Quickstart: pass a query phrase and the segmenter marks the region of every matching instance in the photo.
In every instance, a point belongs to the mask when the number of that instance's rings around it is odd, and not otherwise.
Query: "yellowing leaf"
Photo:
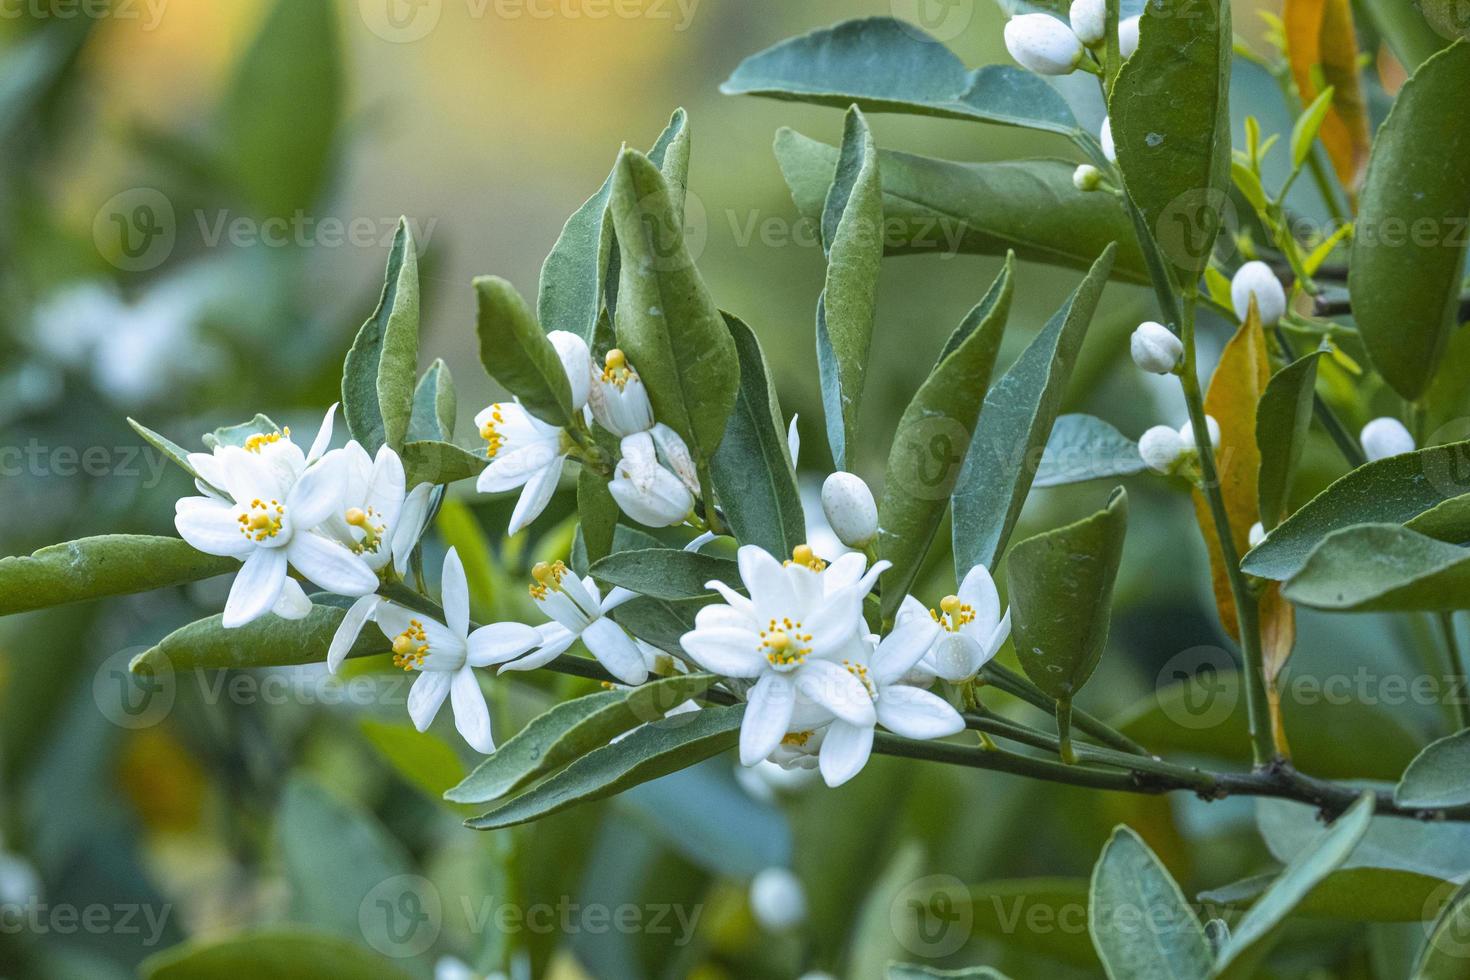
[[[1367,109],[1359,79],[1356,34],[1349,0],[1285,0],[1283,14],[1289,62],[1303,104],[1310,104],[1326,86],[1334,88],[1332,109],[1322,124],[1319,137],[1343,186],[1354,203],[1364,178],[1371,142]],[[1320,76],[1312,70],[1320,66]]]

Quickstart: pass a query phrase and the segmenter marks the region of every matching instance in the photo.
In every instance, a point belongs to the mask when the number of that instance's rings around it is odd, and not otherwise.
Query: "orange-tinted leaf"
[[[1271,581],[1261,593],[1259,601],[1265,679],[1271,716],[1271,729],[1277,754],[1283,757],[1290,756],[1281,710],[1280,696],[1277,680],[1294,647],[1296,636],[1295,607],[1281,595],[1281,583]]]
[[[1324,84],[1334,88],[1333,106],[1323,123],[1319,137],[1341,182],[1354,202],[1364,177],[1371,144],[1368,115],[1359,76],[1356,34],[1349,0],[1285,0],[1283,14],[1290,65],[1303,105],[1311,104],[1321,90],[1313,78],[1320,77]]]

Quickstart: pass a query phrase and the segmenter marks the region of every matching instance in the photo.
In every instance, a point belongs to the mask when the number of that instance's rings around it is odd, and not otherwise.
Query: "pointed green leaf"
[[[1110,497],[1105,509],[1076,523],[1018,542],[1007,559],[1015,650],[1026,675],[1048,695],[1062,702],[1070,701],[1092,675],[1105,647],[1110,623],[1112,591],[1121,558],[1127,523],[1127,493],[1119,487]]]
[[[828,438],[837,470],[849,469],[848,446],[854,446],[874,323],[877,282],[883,251],[883,211],[876,150],[868,126],[860,111],[853,107],[847,114],[842,146],[834,180],[828,194],[822,216],[821,237],[828,256],[825,285],[818,301],[816,323],[818,362]]]
[[[1431,930],[1413,968],[1412,980],[1462,980],[1466,974],[1467,961],[1470,961],[1470,884],[1463,884],[1446,905]]]
[[[1032,484],[1034,488],[1060,486],[1098,479],[1132,475],[1143,472],[1146,468],[1140,456],[1137,444],[1104,420],[1086,414],[1067,414],[1058,417],[1049,436]]]
[[[1436,897],[1443,897],[1446,881],[1439,877],[1405,870],[1376,868],[1348,868],[1335,871],[1319,882],[1297,905],[1293,914],[1304,917],[1362,922],[1420,922],[1436,908]],[[1201,893],[1198,897],[1199,902],[1213,909],[1246,909],[1258,902],[1278,880],[1278,874],[1261,874]]]
[[[887,980],[1008,980],[1007,976],[990,967],[972,967],[955,970],[944,970],[916,964],[891,963],[887,969]]]
[[[325,662],[330,643],[345,614],[345,606],[328,604],[327,598],[317,594],[310,614],[302,620],[288,620],[267,616],[241,627],[225,629],[219,616],[208,617],[180,628],[134,659],[131,670],[173,671],[288,666]],[[374,625],[368,623],[347,655],[351,658],[387,653],[392,645]]]
[[[572,423],[573,411],[570,384],[556,349],[538,324],[530,308],[510,283],[498,276],[476,277],[474,284],[477,300],[477,328],[481,361],[486,371],[518,399],[531,414],[552,425],[566,427]]]
[[[845,22],[784,41],[743,61],[720,88],[725,95],[747,94],[845,108],[854,103],[867,112],[899,112],[1033,128],[1069,135],[1076,131],[1076,122],[1065,100],[1040,77],[1007,65],[991,65],[971,72],[942,44],[913,25],[885,16]]]
[[[1332,108],[1335,89],[1328,85],[1298,117],[1293,127],[1290,144],[1292,155],[1293,169],[1300,169],[1306,161],[1312,150],[1313,145],[1328,113]]]
[[[443,794],[446,799],[457,803],[480,804],[496,801],[537,779],[572,763],[591,752],[609,746],[612,739],[640,725],[657,720],[686,701],[703,693],[714,678],[707,674],[688,674],[659,679],[635,688],[604,691],[561,703],[534,719],[482,763],[469,776]]]
[[[142,535],[103,535],[46,547],[28,556],[0,558],[0,616],[115,595],[125,595],[189,583],[235,571],[241,566],[237,559],[202,554],[179,538]]]
[[[442,485],[476,477],[489,463],[485,457],[446,442],[434,441],[415,441],[403,445],[401,454],[406,476],[406,485],[411,488],[421,483]]]
[[[1272,531],[1267,539],[1244,556],[1240,567],[1250,575],[1284,581],[1301,570],[1311,552],[1332,532],[1358,524],[1375,523],[1403,524],[1453,498],[1470,493],[1470,441],[1428,448],[1368,463],[1334,482]]]
[[[139,436],[173,462],[179,466],[195,480],[201,479],[188,460],[189,452],[167,438],[131,418],[127,418],[128,423]]]
[[[926,381],[915,394],[898,423],[887,466],[883,493],[879,506],[879,555],[894,564],[883,576],[884,618],[891,618],[910,589],[938,531],[978,419],[1007,322],[1011,302],[1014,261],[1013,253],[983,298],[954,331]]]
[[[637,728],[621,741],[596,749],[526,793],[485,814],[466,822],[471,829],[493,830],[534,821],[577,804],[605,798],[645,782],[688,767],[731,748],[737,743],[745,706],[740,704],[702,709],[698,712],[675,715]]]
[[[721,441],[739,389],[739,366],[733,340],[722,316],[698,272],[684,240],[683,221],[667,181],[650,159],[634,151],[624,150],[616,171],[610,205],[621,256],[619,296],[615,322],[617,339],[644,380],[657,418],[681,434],[701,468],[705,467]]]
[[[1395,802],[1404,807],[1435,808],[1470,805],[1470,730],[1465,730],[1431,743],[1411,763],[1404,773],[1394,792]]]
[[[1140,837],[1127,826],[1116,827],[1093,870],[1088,916],[1090,934],[1110,980],[1204,980],[1211,976],[1212,953],[1202,927],[1171,875]]]
[[[957,581],[979,563],[993,569],[1003,552],[1031,487],[1089,323],[1099,301],[1117,248],[1110,245],[1093,265],[1086,278],[986,395],[980,418],[955,487],[953,499],[953,534]]]
[[[1375,368],[1402,397],[1412,400],[1423,394],[1434,376],[1453,329],[1459,324],[1460,297],[1467,245],[1466,223],[1470,218],[1470,132],[1448,108],[1470,91],[1470,42],[1462,40],[1424,62],[1401,90],[1373,145],[1352,248],[1349,287],[1354,317]]]
[[[450,441],[454,433],[457,410],[456,392],[450,371],[442,359],[435,359],[421,378],[415,390],[410,423],[406,438],[407,442],[426,441]]]
[[[268,976],[275,980],[316,980],[327,975],[342,980],[410,980],[410,976],[391,961],[367,948],[361,941],[299,928],[264,927],[233,935],[226,939],[196,939],[152,955],[139,968],[139,976],[146,980],[234,980],[247,976]]]
[[[1317,362],[1323,351],[1313,351],[1283,368],[1271,377],[1256,410],[1256,440],[1260,455],[1260,469],[1258,477],[1258,497],[1260,520],[1267,531],[1275,528],[1286,514],[1293,476],[1307,441],[1313,409]]]
[[[768,364],[756,334],[739,319],[725,313],[725,321],[735,344],[740,370],[740,390],[722,443],[711,461],[711,477],[726,520],[739,543],[758,545],[777,557],[788,555],[806,539],[805,518],[782,414]]]
[[[1470,608],[1470,549],[1448,544],[1394,524],[1364,524],[1331,533],[1312,551],[1302,568],[1286,582],[1283,595],[1295,604],[1332,611],[1445,611]]]
[[[717,594],[706,585],[711,581],[720,581],[738,591],[745,590],[736,562],[729,559],[668,548],[618,552],[593,563],[591,573],[594,578],[611,586],[622,587],[646,597],[668,600],[707,598]]]
[[[1451,880],[1463,880],[1466,868],[1464,855],[1470,852],[1470,824],[1453,821],[1419,821],[1394,817],[1380,817],[1372,821],[1365,835],[1341,866],[1345,868],[1380,868],[1410,871]],[[1287,863],[1311,848],[1323,833],[1317,807],[1291,801],[1264,798],[1257,801],[1257,824],[1261,835],[1272,855],[1279,861]]]
[[[342,388],[342,407],[351,435],[372,455],[385,443],[396,451],[402,447],[412,415],[417,368],[420,294],[415,242],[405,219],[400,219],[388,260],[384,287],[376,312],[363,324],[345,361]]]

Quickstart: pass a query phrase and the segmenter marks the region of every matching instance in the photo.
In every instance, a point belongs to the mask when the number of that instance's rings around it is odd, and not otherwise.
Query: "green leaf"
[[[1470,549],[1441,542],[1395,524],[1365,524],[1330,533],[1313,551],[1302,568],[1286,582],[1283,594],[1289,601],[1313,608],[1336,611],[1440,611],[1470,608]]]
[[[1202,980],[1211,976],[1212,955],[1204,931],[1174,879],[1144,841],[1130,827],[1118,826],[1107,842],[1093,871],[1088,915],[1090,934],[1110,980]]]
[[[440,485],[476,477],[489,463],[485,457],[446,442],[436,441],[414,441],[403,445],[401,454],[406,476],[406,485],[411,488],[421,483]]]
[[[481,804],[495,801],[595,751],[608,747],[611,739],[642,724],[658,720],[674,708],[705,691],[714,678],[707,674],[686,674],[656,680],[635,688],[603,691],[561,703],[531,721],[457,785],[445,792],[445,799],[458,803]]]
[[[973,967],[954,970],[944,970],[916,964],[890,963],[886,974],[887,980],[964,980],[1008,980],[1007,976],[990,967]]]
[[[458,755],[444,740],[430,732],[418,732],[412,724],[383,722],[370,718],[361,718],[358,723],[362,734],[395,773],[429,799],[440,802],[445,793],[465,778],[465,768]]]
[[[1274,529],[1286,514],[1292,481],[1307,440],[1313,409],[1317,361],[1324,351],[1313,351],[1283,368],[1271,377],[1256,409],[1256,440],[1259,451],[1258,500],[1260,520],[1267,531]]]
[[[695,628],[695,617],[699,609],[710,603],[706,599],[672,600],[638,597],[617,608],[613,614],[614,620],[640,639],[659,649],[676,656],[684,656],[681,641],[683,635]]]
[[[222,105],[223,157],[259,216],[291,217],[304,210],[309,215],[331,179],[344,100],[345,83],[335,4],[330,0],[277,0],[235,71]]]
[[[465,823],[470,829],[493,830],[534,821],[577,804],[612,796],[628,788],[696,764],[736,745],[744,704],[701,709],[697,712],[677,715],[639,727],[621,741],[596,749],[531,790],[501,806]]]
[[[821,235],[827,254],[826,281],[818,302],[816,324],[818,362],[828,438],[837,470],[849,468],[848,447],[855,445],[858,418],[865,381],[874,323],[878,275],[884,248],[882,199],[876,151],[870,131],[860,111],[852,107],[846,116],[843,142],[835,176],[823,209]]]
[[[1071,182],[1076,163],[1053,159],[976,163],[962,163],[879,149],[885,255],[936,253],[943,255],[972,254],[1002,256],[1013,250],[1019,259],[1085,270],[1111,241],[1120,243],[1112,275],[1117,279],[1146,284],[1148,276],[1132,226],[1118,202],[1111,195],[1081,192]],[[815,226],[819,225],[840,154],[839,149],[786,128],[777,131],[774,150],[798,211]]]
[[[675,600],[710,597],[717,594],[705,584],[716,580],[742,592],[745,588],[735,561],[698,553],[666,548],[618,552],[593,563],[591,573],[594,578],[611,586],[623,587],[641,595],[656,599]]]
[[[1232,928],[1230,938],[1220,952],[1216,976],[1222,979],[1254,977],[1266,955],[1277,939],[1286,920],[1315,887],[1345,862],[1368,831],[1374,808],[1374,794],[1365,792],[1358,801],[1290,861],[1271,887]]]
[[[125,595],[193,582],[238,570],[240,563],[236,559],[203,554],[178,538],[141,535],[105,535],[49,546],[27,556],[0,558],[0,616],[115,595]]]
[[[1319,882],[1301,900],[1292,914],[1303,917],[1364,922],[1420,922],[1434,910],[1436,896],[1442,897],[1446,884],[1445,879],[1410,871],[1375,868],[1350,868],[1333,872]],[[1257,903],[1277,881],[1277,874],[1262,874],[1199,894],[1198,901],[1215,912],[1222,908],[1245,909]]]
[[[1035,476],[1041,452],[1046,445],[1089,322],[1099,301],[1117,248],[1110,245],[1093,265],[1086,278],[987,394],[978,424],[966,454],[953,497],[953,531],[957,581],[979,563],[993,569],[1003,553]]]
[[[1015,650],[1028,677],[1048,695],[1063,703],[1071,700],[1090,677],[1102,655],[1109,629],[1112,593],[1126,532],[1128,507],[1126,491],[1119,487],[1112,494],[1105,509],[1076,523],[1029,538],[1013,547],[1007,561]]]
[[[1086,910],[1089,894],[1089,881],[1085,878],[1027,878],[984,882],[970,886],[954,898],[961,902],[968,900],[976,936],[1016,951],[1038,954],[1063,963],[1097,971],[1099,960],[1090,938],[1075,917],[1077,910]],[[1069,922],[1067,929],[1057,929],[1057,923]]]
[[[1416,399],[1428,388],[1458,320],[1460,294],[1467,244],[1466,223],[1470,218],[1470,133],[1446,107],[1455,104],[1470,87],[1470,43],[1462,40],[1424,62],[1401,90],[1373,145],[1351,254],[1349,288],[1354,317],[1374,365],[1387,382],[1406,399]]]
[[[359,943],[334,935],[297,928],[268,927],[249,930],[222,940],[194,940],[150,956],[138,969],[143,980],[235,980],[246,976],[270,977],[274,980],[317,980],[325,976],[349,980],[409,980],[410,976],[387,958],[377,955]]]
[[[609,287],[610,265],[615,253],[611,222],[606,220],[615,170],[597,191],[568,220],[542,267],[536,317],[545,328],[566,330],[582,337],[591,346],[596,348],[597,322]],[[683,213],[682,196],[687,183],[689,144],[686,113],[682,108],[675,111],[669,123],[648,155],[671,182],[671,194],[678,198],[678,212]]]
[[[422,376],[415,390],[409,427],[406,436],[407,442],[426,441],[450,441],[453,437],[456,422],[457,404],[456,390],[449,369],[443,360],[436,358]]]
[[[474,282],[477,300],[477,329],[481,362],[487,372],[516,397],[531,414],[552,425],[566,427],[572,424],[573,412],[570,383],[557,351],[538,324],[530,308],[510,283],[498,277],[477,277]]]
[[[1311,152],[1325,118],[1332,108],[1335,89],[1329,85],[1305,109],[1294,124],[1290,142],[1292,157],[1293,171],[1301,169]]]
[[[1034,488],[1059,486],[1106,478],[1133,475],[1147,470],[1136,444],[1103,419],[1084,414],[1067,414],[1058,417],[1049,436],[1032,484]]]
[[[787,556],[806,539],[805,518],[782,415],[769,365],[755,333],[739,319],[725,313],[726,324],[734,341],[740,367],[740,389],[724,437],[711,462],[711,477],[726,520],[739,543],[759,545],[773,555]]]
[[[1118,159],[1128,191],[1166,259],[1179,269],[1181,283],[1191,284],[1206,267],[1221,226],[1221,213],[1228,199],[1231,179],[1228,94],[1232,49],[1229,0],[1205,0],[1192,6],[1187,15],[1156,4],[1147,4],[1140,23],[1140,45],[1118,73],[1109,100],[1109,116]]]
[[[1466,805],[1470,803],[1470,730],[1465,730],[1431,743],[1413,761],[1404,773],[1394,792],[1395,802],[1404,807],[1435,808]]]
[[[579,474],[577,489],[577,508],[582,541],[589,563],[595,562],[611,553],[613,549],[619,515],[619,509],[608,488],[608,480],[589,467],[583,466]]]
[[[179,466],[195,480],[200,480],[200,477],[188,460],[189,452],[167,438],[131,418],[127,418],[127,422],[139,436],[173,462]]]
[[[625,150],[615,173],[611,209],[621,256],[619,297],[615,323],[618,341],[644,380],[657,417],[682,435],[702,470],[720,443],[739,388],[739,366],[733,339],[694,264],[684,240],[682,215],[675,212],[673,192],[653,162],[635,151]]]
[[[883,576],[883,617],[891,619],[909,592],[938,531],[982,409],[982,405],[1007,322],[1013,290],[1014,258],[1012,253],[987,292],[950,337],[933,369],[900,418],[891,448],[879,510],[879,555],[894,564]]]
[[[384,287],[376,312],[363,324],[345,360],[342,387],[342,409],[352,435],[372,456],[385,443],[396,451],[402,447],[412,417],[418,353],[420,292],[415,244],[406,219],[400,219],[388,260]]]
[[[224,629],[220,615],[206,618],[180,628],[134,659],[131,670],[151,669],[155,671],[289,666],[325,662],[327,650],[345,612],[345,607],[325,604],[321,596],[313,596],[313,610],[302,620],[284,620],[273,616],[265,617],[241,627]],[[370,626],[364,629],[347,655],[351,658],[386,653],[391,645],[376,628]]]
[[[867,112],[897,112],[1035,128],[1070,136],[1078,126],[1065,100],[1040,77],[1010,66],[992,65],[969,72],[951,51],[913,25],[886,16],[849,21],[782,42],[743,61],[720,88],[725,95],[747,94],[845,108],[854,103]]]
[[[1470,957],[1470,945],[1466,942],[1470,934],[1470,884],[1464,884],[1454,895],[1441,912],[1417,958],[1412,975],[1413,980],[1460,980],[1465,976],[1466,962]]]
[[[1302,569],[1312,551],[1333,531],[1364,523],[1404,523],[1448,500],[1470,492],[1470,441],[1428,448],[1372,462],[1353,470],[1333,483],[1272,531],[1267,539],[1243,557],[1240,567],[1250,575],[1284,581]]]
[[[1444,37],[1451,38],[1470,38],[1470,18],[1460,0],[1419,0],[1415,5],[1434,30]]]
[[[266,415],[258,413],[251,419],[235,425],[220,427],[204,435],[202,440],[207,448],[212,450],[219,446],[232,446],[243,447],[253,436],[283,434],[285,430]]]
[[[1379,868],[1409,871],[1450,880],[1464,880],[1466,869],[1465,855],[1470,852],[1470,825],[1458,822],[1428,822],[1380,816],[1372,822],[1366,834],[1340,867],[1347,868]],[[1315,807],[1285,800],[1261,799],[1256,803],[1258,828],[1272,855],[1284,863],[1311,848],[1322,832]]]

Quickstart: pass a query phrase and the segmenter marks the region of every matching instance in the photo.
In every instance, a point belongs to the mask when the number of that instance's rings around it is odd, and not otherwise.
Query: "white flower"
[[[340,494],[343,476],[339,463],[319,461],[291,482],[282,481],[283,471],[256,451],[228,445],[216,451],[211,480],[227,497],[208,496],[184,498],[176,503],[176,528],[190,545],[205,553],[239,558],[244,563],[232,586],[223,615],[223,625],[229,629],[249,623],[275,608],[289,618],[300,618],[311,611],[299,584],[288,577],[288,565],[322,588],[341,595],[360,596],[376,591],[379,577],[361,559],[339,543],[312,532],[332,514]]]
[[[1105,118],[1100,128],[1099,137],[1101,148],[1106,159],[1111,162],[1116,163],[1117,159],[1115,143],[1112,135],[1110,118]]]
[[[268,432],[258,432],[246,437],[243,448],[257,455],[274,470],[282,486],[289,489],[306,469],[324,456],[331,441],[338,403],[334,403],[327,411],[315,437],[308,450],[304,451],[292,440],[290,427]],[[189,453],[186,460],[202,480],[197,485],[202,494],[225,500],[224,494],[214,492],[222,488],[224,479],[219,458],[227,446],[216,444],[211,453]]]
[[[1197,452],[1201,447],[1198,443],[1191,422],[1187,421],[1179,430],[1180,440],[1186,449],[1192,448]],[[1219,447],[1221,432],[1218,421],[1212,416],[1206,416],[1207,431],[1212,449]]]
[[[1143,433],[1138,442],[1141,459],[1151,470],[1166,475],[1172,472],[1186,452],[1186,444],[1176,429],[1166,425],[1158,425],[1150,428]]]
[[[1280,281],[1268,265],[1259,261],[1250,261],[1241,266],[1232,279],[1231,288],[1232,305],[1239,319],[1243,321],[1248,313],[1250,296],[1254,294],[1262,325],[1266,327],[1274,326],[1286,312],[1286,296]]]
[[[861,602],[889,562],[879,562],[853,580],[852,571],[866,564],[861,555],[848,556],[828,570],[804,547],[784,566],[760,547],[747,545],[738,550],[737,561],[749,599],[715,581],[708,586],[722,593],[727,603],[703,607],[697,615],[695,629],[682,637],[681,646],[700,666],[725,677],[753,680],[740,736],[740,758],[747,767],[769,757],[789,732],[809,727],[800,723],[806,710],[821,718],[827,713],[854,724],[870,724],[876,717],[869,692],[855,676],[836,662],[864,626]]]
[[[675,430],[663,423],[657,423],[648,431],[657,449],[660,462],[678,477],[691,494],[696,495],[701,491],[697,469],[687,445]]]
[[[788,426],[787,439],[788,449],[794,470],[799,461],[801,442],[798,423],[799,415],[793,415]]]
[[[823,484],[821,498],[824,515],[840,541],[848,547],[860,549],[871,543],[878,533],[878,510],[871,491],[862,479],[853,474],[839,471],[830,475]]]
[[[1129,58],[1138,49],[1139,39],[1140,16],[1136,15],[1119,21],[1119,37],[1120,53],[1123,58]]]
[[[1083,164],[1075,168],[1072,179],[1075,189],[1084,192],[1091,192],[1097,190],[1101,184],[1102,178],[1101,171],[1093,165]]]
[[[606,353],[604,370],[592,376],[589,401],[595,419],[601,426],[619,437],[623,437],[650,429],[654,424],[653,410],[645,387],[640,377],[621,350],[614,348]]]
[[[687,487],[671,472],[660,465],[653,440],[649,433],[641,432],[625,437],[621,444],[622,457],[616,465],[614,477],[608,484],[609,491],[622,511],[637,522],[652,527],[668,527],[683,523],[693,508],[693,499]]]
[[[375,620],[385,636],[391,639],[395,665],[405,670],[421,672],[408,693],[408,710],[415,727],[422,732],[431,724],[447,696],[450,700],[457,729],[471,747],[485,755],[494,752],[490,715],[474,669],[500,662],[528,650],[539,640],[536,629],[520,623],[498,623],[469,632],[469,591],[465,571],[455,549],[451,548],[444,558],[441,586],[446,623],[442,624],[419,612],[387,601],[376,609]]]
[[[354,440],[345,447],[327,454],[326,459],[333,460],[340,456],[345,479],[337,509],[323,527],[324,531],[361,556],[368,567],[378,570],[392,563],[397,574],[402,575],[428,515],[431,484],[422,483],[407,493],[404,467],[398,454],[386,445],[379,448],[376,458],[370,457],[362,446]]]
[[[570,332],[557,330],[547,333],[548,339],[556,350],[568,378],[573,410],[580,412],[588,402],[592,375],[590,349],[581,336]]]
[[[1360,443],[1369,462],[1414,451],[1416,447],[1415,440],[1406,427],[1397,419],[1390,417],[1380,417],[1369,422],[1360,432]]]
[[[1036,73],[1046,75],[1065,75],[1073,72],[1084,54],[1083,44],[1065,23],[1047,14],[1036,13],[1017,16],[1010,19],[1004,29],[1005,44],[1012,57],[1025,68]]]
[[[962,682],[973,678],[985,664],[992,660],[1009,637],[1011,628],[1009,608],[1002,614],[999,595],[991,575],[985,566],[977,565],[967,573],[956,594],[945,597],[937,608],[929,610],[929,618],[940,627],[925,660],[926,665],[938,676],[953,683]],[[905,619],[918,618],[911,615]]]
[[[525,528],[541,514],[556,490],[563,466],[571,447],[570,439],[562,429],[537,419],[516,402],[492,404],[476,416],[475,423],[486,442],[490,465],[478,476],[477,489],[483,493],[497,493],[523,488],[510,520],[508,533],[514,534]]]
[[[786,931],[801,925],[807,917],[807,902],[802,884],[792,871],[779,867],[768,867],[757,873],[751,883],[749,900],[752,913],[761,926],[770,931]]]
[[[1183,358],[1184,350],[1181,340],[1163,325],[1153,321],[1144,321],[1133,333],[1130,340],[1130,351],[1135,364],[1143,370],[1157,374],[1173,373]]]
[[[561,560],[554,563],[539,563],[533,568],[530,595],[539,607],[553,621],[540,627],[536,650],[502,665],[501,671],[521,671],[539,668],[563,653],[579,639],[608,672],[625,684],[642,684],[648,678],[648,668],[641,650],[632,638],[606,614],[635,596],[626,589],[612,589],[604,598],[591,576],[579,580]]]
[[[1106,35],[1106,0],[1073,0],[1069,10],[1069,18],[1072,30],[1084,45],[1093,46],[1101,42]]]
[[[1253,548],[1259,545],[1265,540],[1267,535],[1262,522],[1257,521],[1249,528],[1248,539],[1249,546]]]

